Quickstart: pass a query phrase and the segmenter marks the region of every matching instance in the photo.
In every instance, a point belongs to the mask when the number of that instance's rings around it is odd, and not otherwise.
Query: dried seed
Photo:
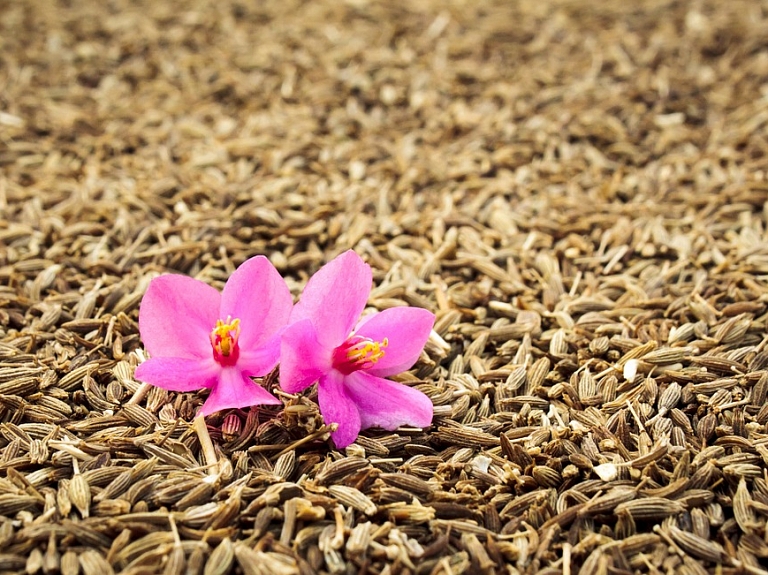
[[[216,510],[212,513],[210,518],[205,525],[205,529],[218,529],[232,524],[241,508],[242,489],[238,489],[226,500],[221,504],[217,506]]]
[[[668,385],[659,398],[658,406],[659,414],[665,414],[672,408],[676,407],[681,397],[681,387],[677,382],[673,382]]]
[[[677,347],[675,348],[664,348],[653,350],[641,357],[643,362],[655,365],[664,365],[678,363],[685,359],[690,353],[690,349]]]
[[[762,407],[766,402],[766,396],[768,393],[768,371],[764,371],[754,386],[751,395],[751,405],[758,407]]]
[[[266,553],[252,549],[241,543],[237,543],[234,547],[234,551],[237,561],[245,575],[298,575],[299,571],[295,561],[293,558],[275,553]]]
[[[538,484],[544,487],[558,487],[562,482],[562,477],[558,471],[552,468],[545,466],[534,466],[532,470],[532,475]]]
[[[175,502],[175,508],[179,510],[183,510],[196,505],[200,505],[210,500],[213,493],[213,488],[210,483],[191,480],[189,484],[185,482],[181,483],[177,486],[169,486],[164,494],[158,498],[162,501],[169,501],[169,496],[173,501],[173,497],[169,494],[184,495]],[[187,487],[190,483],[195,485],[189,489]]]
[[[528,388],[528,393],[534,393],[534,391],[543,385],[545,379],[551,368],[551,361],[546,357],[542,357],[535,361],[531,366],[527,374]]]
[[[101,554],[94,550],[88,549],[79,555],[79,562],[84,575],[110,575],[114,573],[114,571],[112,567]]]
[[[721,545],[715,541],[703,538],[691,533],[683,531],[674,526],[669,526],[669,534],[676,544],[696,558],[720,564],[725,556],[725,552]]]
[[[635,490],[631,488],[618,487],[611,490],[607,493],[590,501],[580,508],[578,516],[586,516],[599,514],[614,510],[619,504],[631,501],[635,498],[637,494]]]
[[[378,476],[383,481],[389,485],[402,489],[419,497],[425,498],[431,495],[435,489],[433,485],[414,475],[403,473],[384,473]]]
[[[615,514],[628,513],[635,520],[664,519],[662,518],[682,512],[686,508],[678,501],[674,501],[658,497],[647,497],[619,504],[615,510]]]
[[[204,575],[223,575],[229,573],[235,558],[234,550],[234,546],[229,538],[224,538],[212,552],[205,565],[204,571]]]
[[[40,501],[37,497],[17,494],[2,494],[0,497],[0,515],[8,517],[11,516],[20,511],[30,509],[40,504]]]
[[[66,550],[61,557],[60,568],[61,575],[78,575],[80,568],[79,559],[76,553],[71,550]]]
[[[295,469],[296,461],[296,452],[292,450],[281,455],[275,463],[273,473],[277,476],[283,479],[288,479]]]
[[[113,517],[128,514],[131,509],[131,502],[121,499],[103,499],[96,503],[93,508],[93,514],[98,517]]]
[[[73,476],[69,482],[68,491],[70,500],[78,510],[83,518],[88,518],[91,502],[91,491],[87,478],[82,474],[78,473]]]
[[[157,464],[157,459],[153,457],[147,460],[141,461],[131,469],[124,471],[110,482],[103,490],[92,498],[96,502],[115,497],[125,492],[130,485],[150,474]]]
[[[602,355],[607,352],[610,346],[610,341],[608,337],[604,336],[600,336],[590,341],[589,346],[589,350],[593,355],[598,356]]]
[[[343,504],[347,505],[370,516],[375,514],[377,510],[377,506],[371,499],[356,488],[343,485],[332,485],[328,487],[328,492]]]
[[[321,485],[336,483],[351,474],[357,472],[370,464],[367,460],[360,458],[345,458],[328,464],[317,474],[316,481]]]
[[[733,509],[734,517],[740,528],[746,533],[750,533],[758,528],[758,524],[757,519],[752,508],[752,498],[747,487],[745,478],[742,476],[739,481],[737,489],[733,497]]]
[[[705,512],[698,508],[693,508],[690,513],[692,526],[692,532],[699,537],[706,539],[710,537],[710,525],[709,520]]]
[[[124,405],[119,414],[129,421],[143,427],[152,428],[150,427],[154,426],[160,423],[156,416],[149,411],[138,405],[129,403]]]
[[[163,572],[163,575],[181,575],[184,571],[186,561],[184,551],[181,545],[175,545],[172,550],[165,565]]]
[[[203,575],[203,566],[205,562],[205,556],[203,552],[203,546],[196,546],[187,559],[186,575]]]

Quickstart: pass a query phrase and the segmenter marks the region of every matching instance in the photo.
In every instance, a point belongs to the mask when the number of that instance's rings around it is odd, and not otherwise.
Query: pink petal
[[[399,383],[380,378],[363,371],[358,371],[348,375],[345,379],[347,395],[355,402],[360,414],[362,428],[379,427],[389,430],[393,430],[402,425],[407,425],[425,428],[431,424],[433,413],[433,406],[431,400],[424,394],[418,390]]]
[[[250,376],[262,376],[268,374],[278,364],[280,353],[280,333],[272,336],[269,340],[254,348],[240,349],[236,367],[245,375]]]
[[[361,428],[360,415],[357,408],[345,391],[344,376],[339,372],[332,370],[329,374],[321,378],[318,387],[318,400],[320,411],[326,424],[337,423],[338,428],[331,436],[337,448],[341,449],[352,443],[357,437]]]
[[[257,384],[244,375],[236,368],[223,368],[218,381],[213,387],[210,394],[199,411],[198,416],[206,416],[224,409],[248,407],[254,405],[278,405],[282,402],[273,396]]]
[[[135,371],[136,379],[164,389],[181,392],[194,391],[206,387],[211,387],[216,381],[220,368],[212,358],[202,359],[159,357],[153,357],[140,364]]]
[[[211,356],[212,352],[209,336],[218,319],[219,307],[221,296],[216,289],[198,280],[180,275],[168,274],[152,279],[142,300],[139,313],[139,330],[146,349],[152,356],[199,358]]]
[[[396,307],[384,310],[365,319],[356,330],[355,334],[380,342],[387,338],[388,342],[387,348],[383,348],[384,356],[372,367],[366,370],[369,374],[382,377],[400,373],[410,368],[417,360],[428,338],[434,323],[435,317],[432,313],[422,308],[402,307]]]
[[[364,308],[371,289],[372,275],[370,267],[354,251],[349,250],[334,258],[314,274],[309,280],[291,315],[291,323],[304,319],[310,319],[314,324],[321,342],[328,347],[336,347],[344,341],[352,330]]]
[[[331,370],[331,355],[332,351],[322,346],[318,341],[317,333],[310,319],[304,319],[291,325],[283,331],[281,338],[280,359],[280,384],[282,389],[289,393],[298,393],[315,382],[324,374]]]
[[[268,259],[263,256],[257,256],[245,261],[229,278],[222,292],[220,314],[222,320],[226,320],[228,316],[240,319],[240,328],[239,345],[241,349],[247,349],[258,345],[275,334],[287,324],[293,306],[291,292],[283,279]]]

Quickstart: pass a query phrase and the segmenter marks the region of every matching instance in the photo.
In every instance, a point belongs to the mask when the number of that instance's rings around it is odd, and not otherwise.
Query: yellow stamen
[[[237,318],[233,320],[228,315],[226,323],[218,319],[215,326],[210,335],[211,344],[216,352],[225,357],[230,355],[236,343],[240,333],[240,320]]]
[[[382,348],[388,347],[388,338],[385,338],[380,342],[369,340],[365,340],[353,346],[347,350],[347,358],[354,363],[367,363],[369,362],[374,364],[386,354]]]

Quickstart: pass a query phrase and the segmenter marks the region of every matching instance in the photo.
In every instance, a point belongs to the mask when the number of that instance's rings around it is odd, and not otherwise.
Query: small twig
[[[193,426],[199,438],[202,452],[204,457],[205,465],[208,469],[208,474],[212,481],[218,477],[219,462],[203,416],[199,416],[194,419]]]
[[[637,423],[638,427],[641,431],[645,431],[645,427],[642,422],[638,414],[629,400],[627,400],[626,403],[629,410],[632,415]]]
[[[277,454],[273,455],[271,459],[274,461],[284,454],[318,438],[327,433],[335,432],[338,428],[338,423],[331,423],[331,424],[323,426],[312,433],[288,446]]]
[[[279,453],[273,455],[271,459],[274,460],[278,458],[285,453],[293,450],[327,433],[335,431],[338,427],[338,423],[330,423],[332,424],[322,426],[312,433],[288,445],[271,445],[253,446],[248,449],[248,452],[270,451],[276,449],[282,449]]]
[[[331,540],[331,548],[338,549],[344,544],[344,519],[341,505],[337,505],[334,510],[335,528],[336,526],[335,532]]]
[[[152,386],[148,383],[141,383],[133,395],[127,402],[128,405],[134,405],[139,403],[145,398],[149,391]]]
[[[170,428],[162,435],[157,444],[160,448],[165,443],[177,428],[181,420],[177,417],[173,422]]]

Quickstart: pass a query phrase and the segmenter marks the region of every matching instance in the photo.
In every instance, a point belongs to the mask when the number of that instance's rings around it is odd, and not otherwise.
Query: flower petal
[[[278,405],[282,402],[273,396],[249,378],[241,373],[239,369],[230,367],[222,369],[218,382],[213,387],[210,394],[199,411],[198,416],[206,416],[221,410],[231,408],[241,408],[259,404],[268,405]]]
[[[167,357],[152,357],[139,365],[135,371],[135,378],[139,380],[167,390],[182,392],[187,392],[213,386],[217,380],[220,368],[212,358],[203,359]]]
[[[387,348],[383,348],[384,356],[372,367],[365,371],[369,374],[382,377],[397,374],[410,368],[417,360],[428,338],[434,323],[435,317],[432,313],[422,308],[402,307],[394,307],[375,314],[364,319],[355,331],[355,334],[380,342],[387,338],[388,342]]]
[[[325,346],[333,348],[341,344],[348,336],[362,313],[371,289],[372,277],[371,268],[353,250],[348,250],[330,261],[313,275],[307,283],[300,298],[291,315],[291,323],[304,319],[311,319],[317,331],[319,339]]]
[[[222,292],[220,314],[222,320],[226,320],[227,316],[240,319],[240,328],[239,345],[241,350],[255,347],[277,333],[287,324],[293,306],[291,293],[284,280],[268,259],[263,256],[257,256],[244,261],[229,278]]]
[[[262,376],[268,374],[278,364],[280,353],[280,334],[275,334],[267,341],[254,348],[240,349],[237,362],[237,366],[245,376]]]
[[[341,449],[352,443],[357,437],[361,428],[360,415],[357,408],[346,392],[344,382],[344,376],[339,372],[334,370],[321,378],[318,387],[318,400],[320,411],[326,424],[337,423],[339,428],[330,434],[337,448]]]
[[[431,400],[425,394],[418,390],[399,383],[380,378],[363,371],[357,371],[345,377],[346,394],[354,401],[358,409],[363,429],[376,426],[389,430],[393,430],[402,425],[409,425],[419,427],[428,427],[431,423],[433,415],[433,406]]]
[[[139,330],[146,349],[152,356],[197,358],[210,357],[212,353],[209,336],[218,318],[221,296],[216,289],[198,280],[182,275],[168,274],[152,279],[140,305],[139,318]]]
[[[331,351],[319,343],[317,333],[310,319],[304,319],[291,325],[283,331],[281,338],[280,357],[280,384],[282,389],[289,393],[298,393],[315,382],[324,374],[331,370]]]

